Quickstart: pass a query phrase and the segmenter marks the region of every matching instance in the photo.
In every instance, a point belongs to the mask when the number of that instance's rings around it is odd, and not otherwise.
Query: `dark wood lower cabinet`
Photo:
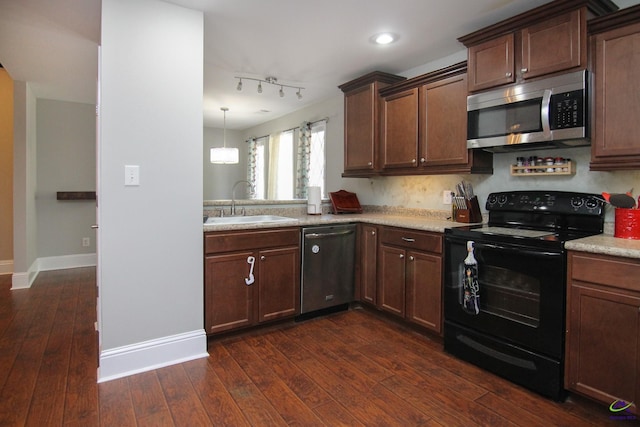
[[[359,224],[359,234],[360,238],[359,253],[360,264],[358,269],[359,273],[360,301],[376,306],[377,300],[376,282],[377,272],[377,267],[378,231],[378,227],[374,225],[364,224]]]
[[[257,300],[258,312],[258,323],[293,316],[299,312],[300,292],[299,280],[300,274],[299,247],[287,247],[262,251],[259,253],[258,272],[259,281],[258,288],[259,296]]]
[[[570,252],[568,259],[568,281],[565,385],[568,389],[598,400],[608,405],[617,400],[637,403],[640,398],[640,284],[637,279],[640,274],[640,260],[574,252]],[[630,410],[637,413],[637,406],[633,405]]]
[[[381,227],[380,232],[380,241],[378,255],[377,308],[403,318],[408,321],[416,324],[440,334],[442,333],[442,234],[388,227]]]
[[[266,322],[295,316],[300,311],[300,265],[299,228],[276,230],[209,233],[205,234],[205,328],[208,335],[234,330]]]

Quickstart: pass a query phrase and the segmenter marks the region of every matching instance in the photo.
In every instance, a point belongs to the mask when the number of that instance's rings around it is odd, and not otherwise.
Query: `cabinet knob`
[[[371,231],[371,235],[374,236],[376,235],[376,232],[375,231]]]
[[[416,163],[416,159],[414,159],[416,158],[412,159],[412,163],[416,164],[414,163]]]
[[[426,161],[426,160],[423,156],[420,160],[421,163],[425,163]]]
[[[400,254],[399,257],[401,259],[405,258],[404,257],[404,254]]]
[[[511,72],[507,72],[505,75],[505,77],[509,78],[513,75],[512,74]]]
[[[266,258],[263,254],[260,258],[261,261],[264,261]]]
[[[528,68],[522,68],[521,71],[521,73],[526,73],[528,72]]]
[[[372,166],[372,162],[368,162],[368,166]]]
[[[409,259],[410,261],[414,261],[414,257],[412,256],[410,256]]]

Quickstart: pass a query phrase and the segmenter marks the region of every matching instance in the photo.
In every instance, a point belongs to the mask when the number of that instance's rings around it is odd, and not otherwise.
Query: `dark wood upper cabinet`
[[[640,168],[640,141],[637,137],[640,133],[640,92],[636,89],[640,78],[640,6],[636,6],[593,21],[589,23],[591,50],[591,67],[593,71],[592,148],[591,170],[603,171],[614,170],[632,170]]]
[[[472,92],[561,72],[574,71],[587,68],[587,19],[617,11],[617,6],[609,0],[556,0],[532,10],[457,39],[468,48],[468,91]]]
[[[375,174],[379,169],[379,111],[380,101],[379,90],[394,83],[405,80],[405,78],[387,73],[379,72],[373,72],[339,86],[344,94],[344,113],[345,117],[344,130],[344,171],[343,176],[369,176]]]
[[[472,173],[492,173],[492,154],[485,151],[467,149],[466,134],[467,113],[466,108],[467,90],[466,63],[463,62],[392,85],[380,91],[382,98],[381,117],[382,129],[380,142],[382,157],[382,175],[393,175]]]
[[[384,97],[382,112],[382,168],[409,168],[417,166],[418,146],[418,88],[416,87]]]

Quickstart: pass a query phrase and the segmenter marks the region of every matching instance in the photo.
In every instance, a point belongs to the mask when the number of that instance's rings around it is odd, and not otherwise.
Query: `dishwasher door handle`
[[[342,236],[354,233],[354,231],[352,230],[346,230],[344,231],[328,233],[310,233],[303,236],[307,239],[322,238],[338,236]]]

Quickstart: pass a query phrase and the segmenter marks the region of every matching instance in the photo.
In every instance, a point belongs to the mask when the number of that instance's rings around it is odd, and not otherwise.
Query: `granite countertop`
[[[320,215],[307,215],[298,210],[271,210],[257,213],[268,213],[292,218],[291,221],[271,223],[204,225],[204,232],[262,229],[282,227],[302,227],[361,222],[370,224],[392,226],[411,229],[442,233],[448,228],[469,225],[446,219],[446,212],[436,211],[423,211],[401,210],[382,208],[377,211],[366,211],[361,214],[344,214],[336,215],[327,213]],[[605,233],[600,235],[588,237],[567,242],[565,248],[569,250],[640,259],[640,240],[617,238],[613,236],[613,227],[609,224],[605,224]]]
[[[600,254],[640,259],[640,240],[628,239],[614,237],[612,234],[603,234],[570,241],[565,244],[565,249]]]
[[[409,215],[397,215],[381,213],[364,213],[362,214],[347,214],[335,215],[331,214],[315,215],[285,215],[292,218],[292,221],[268,223],[238,224],[226,224],[204,225],[204,232],[232,230],[241,230],[262,229],[279,227],[296,226],[302,227],[361,222],[372,224],[392,226],[427,231],[443,233],[446,228],[457,226],[468,225],[435,217],[429,217]]]

